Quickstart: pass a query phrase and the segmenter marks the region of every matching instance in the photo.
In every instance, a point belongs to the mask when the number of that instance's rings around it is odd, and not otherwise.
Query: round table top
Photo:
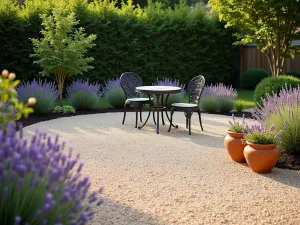
[[[136,91],[141,93],[152,94],[170,94],[177,93],[181,92],[181,88],[180,87],[172,86],[138,86],[140,87],[136,87]]]

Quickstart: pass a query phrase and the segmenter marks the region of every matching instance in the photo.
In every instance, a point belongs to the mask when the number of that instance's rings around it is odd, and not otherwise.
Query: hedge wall
[[[96,0],[89,3],[84,0],[71,0],[67,1],[51,0],[28,0],[21,6],[12,0],[2,0],[0,7],[0,41],[1,45],[0,58],[0,69],[6,68],[16,72],[19,79],[28,80],[39,77],[38,72],[42,69],[33,63],[33,59],[28,56],[33,52],[30,38],[40,37],[41,24],[40,13],[51,13],[51,8],[56,7],[62,8],[67,12],[75,12],[77,18],[80,22],[80,26],[84,27],[87,33],[93,33],[97,35],[96,46],[88,53],[94,57],[93,70],[80,77],[88,78],[92,81],[98,81],[102,82],[110,78],[114,78],[126,71],[132,71],[137,73],[142,77],[145,84],[150,84],[158,78],[166,77],[180,79],[181,83],[186,83],[194,76],[202,74],[206,77],[207,83],[213,83],[222,82],[235,85],[239,83],[239,48],[232,46],[234,40],[232,36],[233,30],[224,28],[224,24],[218,21],[215,16],[209,16],[204,8],[197,7],[192,10],[183,1],[173,9],[164,9],[160,3],[153,3],[149,1],[147,7],[143,9],[134,6],[129,0],[127,4],[122,4],[121,9],[115,7],[115,3],[107,0]],[[78,77],[72,77],[69,81]]]

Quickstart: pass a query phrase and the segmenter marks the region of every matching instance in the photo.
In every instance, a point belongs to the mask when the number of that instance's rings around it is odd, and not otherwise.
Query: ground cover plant
[[[73,81],[72,84],[67,87],[66,90],[68,101],[74,108],[81,110],[88,110],[96,108],[97,105],[100,99],[101,94],[102,96],[101,89],[101,85],[97,83],[90,83],[89,80],[83,81],[85,80],[78,79],[77,81]]]
[[[36,103],[33,105],[34,113],[39,114],[44,114],[52,112],[55,106],[57,98],[58,98],[59,94],[57,87],[54,82],[48,82],[45,80],[38,79],[40,80],[33,80],[31,83],[30,81],[21,83],[17,88],[18,96],[18,98],[23,102],[27,102],[30,97],[34,97],[36,99]]]
[[[180,84],[179,80],[173,80],[168,78],[164,78],[160,80],[158,79],[153,83],[152,84],[152,85],[159,86],[174,86],[179,87],[181,88],[181,92],[176,94],[173,94],[169,95],[168,101],[167,103],[167,107],[169,107],[174,103],[182,102],[185,94],[185,85],[181,84]],[[166,98],[167,96],[165,94],[163,101],[166,102]],[[156,102],[156,97],[155,100]]]
[[[237,91],[230,86],[227,86],[221,83],[214,85],[212,84],[208,86],[205,86],[200,100],[200,108],[207,112],[215,113],[216,112],[226,113],[229,112],[234,109],[235,101],[237,97]]]
[[[79,21],[76,21],[74,13],[67,14],[59,9],[54,9],[51,14],[54,14],[49,16],[46,14],[41,15],[43,28],[40,33],[44,36],[40,39],[31,38],[34,48],[34,52],[31,56],[38,60],[33,62],[37,64],[43,69],[42,74],[46,76],[50,75],[55,77],[59,91],[60,105],[63,106],[63,90],[66,77],[79,74],[82,74],[93,68],[93,67],[88,64],[94,60],[92,57],[85,57],[86,51],[96,45],[92,42],[96,39],[96,35],[91,34],[87,37],[84,30],[85,29],[81,27],[75,30],[75,26],[79,24]]]

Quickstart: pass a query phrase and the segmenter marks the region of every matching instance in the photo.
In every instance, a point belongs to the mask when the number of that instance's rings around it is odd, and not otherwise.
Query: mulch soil
[[[101,109],[85,110],[80,110],[76,111],[76,113],[69,114],[57,113],[53,113],[38,115],[40,114],[30,114],[28,118],[23,118],[18,121],[23,124],[23,128],[24,127],[40,122],[55,119],[62,117],[68,117],[80,115],[91,114],[103,113],[116,112],[123,112],[123,109],[117,108],[105,108]],[[276,167],[286,169],[296,170],[300,170],[300,155],[298,156],[290,155],[283,152],[281,152],[281,156],[276,165]],[[252,114],[248,112],[245,112],[241,113],[234,113],[235,117],[242,117],[244,113],[246,119],[247,118],[252,118]],[[223,115],[230,116],[233,114],[231,113],[228,113],[224,114],[220,114]],[[129,109],[128,111],[135,111],[130,109]],[[143,111],[147,111],[147,109],[143,109]]]

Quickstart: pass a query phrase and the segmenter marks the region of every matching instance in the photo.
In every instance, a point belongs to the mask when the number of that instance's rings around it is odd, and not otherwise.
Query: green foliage
[[[122,88],[112,88],[106,92],[105,97],[108,103],[113,106],[117,108],[125,107],[124,106],[124,104],[126,100],[126,97],[124,91],[123,92]]]
[[[75,13],[76,19],[80,21],[75,27],[84,27],[86,32],[96,34],[97,38],[94,42],[98,48],[89,49],[88,55],[95,59],[90,65],[95,69],[77,76],[84,79],[89,78],[90,82],[102,82],[119,76],[125,71],[134,71],[142,77],[144,84],[151,84],[157,79],[167,77],[171,79],[177,79],[186,84],[196,75],[203,74],[207,83],[215,83],[222,82],[226,84],[233,82],[238,86],[239,80],[239,49],[231,44],[236,40],[231,34],[236,31],[232,28],[224,29],[224,23],[218,21],[217,17],[207,14],[204,7],[196,7],[191,10],[186,4],[182,3],[173,9],[164,7],[157,2],[150,2],[144,11],[126,3],[119,8],[115,7],[115,3],[107,0],[97,0],[87,3],[83,0],[69,1],[26,0],[23,8],[13,5],[11,0],[4,0],[11,2],[5,6],[0,3],[0,18],[1,24],[0,39],[3,49],[0,53],[1,64],[9,69],[16,65],[15,70],[18,74],[22,74],[21,80],[33,80],[41,68],[36,64],[32,64],[34,59],[27,56],[33,53],[32,44],[29,38],[40,40],[44,36],[39,31],[43,29],[40,15],[46,14],[50,16],[53,8],[58,8],[67,13]],[[75,77],[70,77],[66,82],[70,84]],[[7,33],[7,37],[3,37],[3,33]],[[46,79],[55,80],[51,76]],[[51,58],[52,62],[59,59]],[[72,61],[71,65],[76,63]]]
[[[80,22],[75,20],[75,13],[66,14],[62,10],[54,9],[53,14],[49,16],[46,14],[40,15],[43,21],[41,25],[45,28],[40,31],[44,38],[38,39],[31,39],[34,47],[34,54],[30,55],[38,60],[34,62],[43,68],[42,75],[55,75],[60,94],[60,100],[62,106],[62,93],[64,85],[64,81],[67,76],[82,74],[93,68],[93,67],[88,64],[94,60],[92,57],[84,57],[88,50],[94,46],[93,42],[97,36],[92,34],[87,37],[83,28],[73,29]]]
[[[266,119],[266,123],[270,124],[274,124],[277,131],[282,130],[281,136],[280,137],[280,141],[279,145],[282,150],[290,154],[300,155],[300,106],[296,103],[291,104],[293,105],[282,105],[274,112],[269,115]]]
[[[251,68],[249,69],[243,73],[242,82],[244,88],[249,89],[255,89],[256,85],[263,79],[269,76],[269,75],[264,69],[260,68]]]
[[[75,91],[77,92],[72,92],[69,97],[68,100],[71,106],[78,110],[88,110],[96,108],[100,98],[99,97],[96,93],[91,93],[84,91]]]
[[[232,114],[233,122],[229,121],[230,125],[231,125],[229,129],[228,130],[228,131],[236,133],[240,133],[244,132],[247,133],[247,131],[245,121],[245,117],[243,113],[243,117],[242,122],[236,120],[234,114]]]
[[[248,142],[255,144],[260,144],[264,145],[273,144],[278,144],[280,139],[279,138],[282,132],[281,129],[278,133],[275,129],[275,125],[273,124],[269,129],[267,125],[265,127],[263,124],[259,125],[253,125],[250,127],[246,124],[247,133],[244,133],[244,137],[242,140],[243,143]]]
[[[26,119],[27,118],[29,114],[33,112],[32,108],[28,107],[30,103],[25,105],[21,102],[19,102],[17,96],[18,98],[17,93],[15,89],[17,85],[18,85],[20,81],[19,80],[15,81],[14,82],[15,77],[15,73],[10,73],[6,70],[2,70],[2,78],[0,77],[0,124],[1,128],[2,126],[6,127],[8,122],[14,122],[15,120],[19,120],[23,115]]]
[[[222,113],[227,113],[234,109],[235,103],[235,101],[234,100],[223,97],[220,97],[217,105],[217,111],[218,111]]]
[[[63,105],[65,106],[60,107],[62,106],[58,106],[54,107],[53,112],[54,113],[59,113],[68,114],[75,113],[76,111],[73,106],[67,105]]]
[[[292,76],[299,78],[300,80],[300,72],[293,71],[289,71],[284,74]]]
[[[300,85],[300,79],[297,78],[292,76],[280,76],[278,77],[269,77],[264,79],[257,85],[255,90],[254,93],[254,100],[259,104],[261,104],[261,98],[265,98],[267,93],[271,94],[269,95],[277,94],[279,93],[281,89],[287,85],[289,87],[298,87],[296,86]]]
[[[239,99],[235,101],[235,106],[234,106],[236,111],[240,113],[240,111],[241,113],[244,108],[245,110],[246,101],[244,100]]]
[[[213,10],[218,13],[221,20],[226,21],[226,27],[234,26],[240,28],[240,32],[235,35],[241,40],[235,43],[245,45],[249,43],[255,43],[260,50],[267,53],[266,54],[269,60],[272,75],[278,75],[282,74],[284,59],[291,56],[293,57],[296,52],[300,52],[299,46],[290,46],[291,41],[299,39],[300,35],[297,31],[300,25],[299,11],[300,5],[300,1],[296,0],[288,0],[272,1],[258,0],[254,1],[244,0],[210,0],[209,2]]]
[[[215,96],[204,96],[206,97],[202,97],[200,101],[200,108],[204,110],[206,112],[213,113],[217,112],[218,107],[217,100]]]

